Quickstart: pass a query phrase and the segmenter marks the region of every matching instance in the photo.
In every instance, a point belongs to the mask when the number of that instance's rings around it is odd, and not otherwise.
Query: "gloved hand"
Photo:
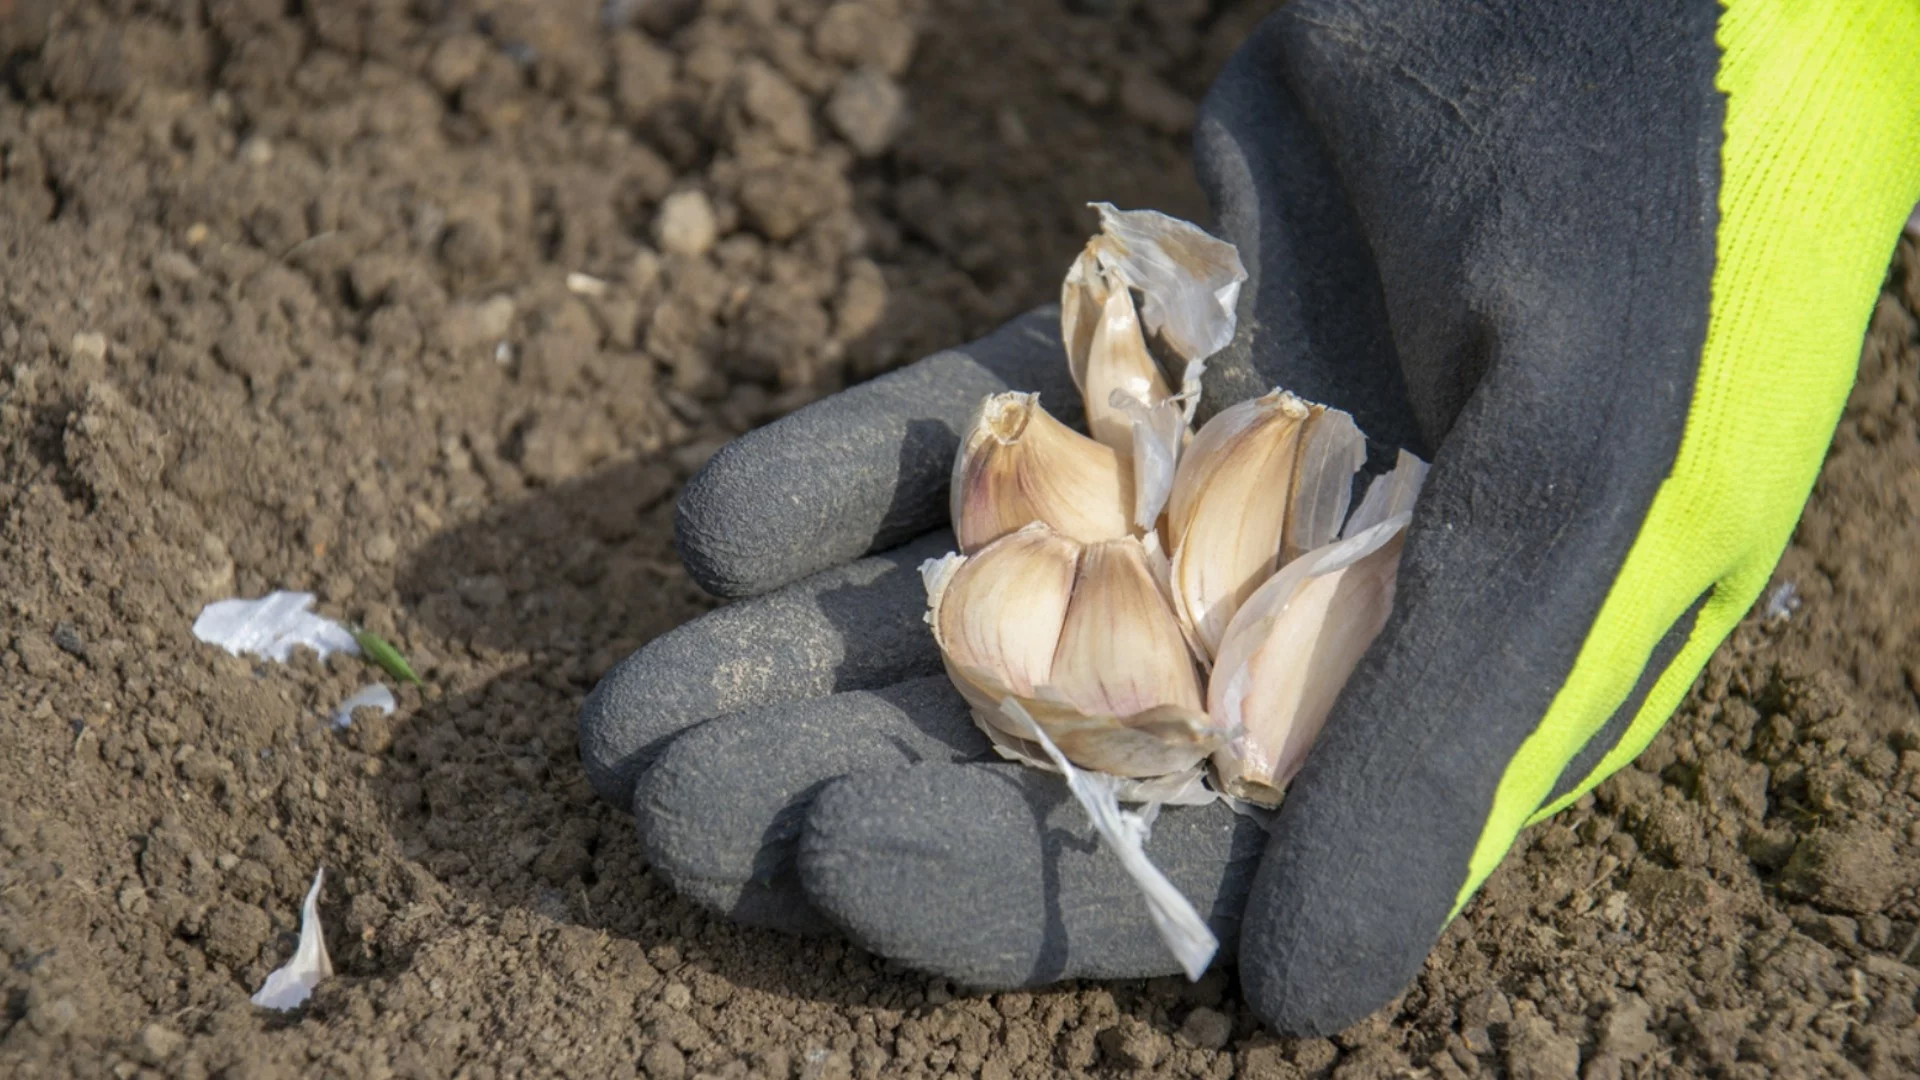
[[[1344,692],[1268,834],[1221,806],[1163,811],[1148,851],[1236,954],[1248,1001],[1279,1031],[1328,1033],[1359,1019],[1403,989],[1444,927],[1529,824],[1564,806],[1639,753],[1767,581],[1810,489],[1846,394],[1885,261],[1920,184],[1920,12],[1905,0],[1799,4],[1702,0],[1451,3],[1440,0],[1294,0],[1245,44],[1204,103],[1195,156],[1221,231],[1248,263],[1237,341],[1208,372],[1208,411],[1277,385],[1348,410],[1382,451],[1402,444],[1434,461],[1405,546],[1395,613]],[[795,930],[838,929],[874,952],[981,987],[1175,972],[1136,893],[1054,776],[994,761],[940,672],[916,565],[947,551],[945,487],[961,428],[983,395],[1034,388],[1057,416],[1078,416],[1052,309],[1040,309],[983,340],[857,387],[739,439],[716,456],[681,498],[680,548],[697,581],[737,602],[655,640],[606,676],[582,711],[582,755],[600,792],[634,808],[652,865],[680,891],[746,922]]]

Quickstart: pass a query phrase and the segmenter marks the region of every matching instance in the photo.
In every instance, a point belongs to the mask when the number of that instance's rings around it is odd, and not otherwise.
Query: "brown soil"
[[[1277,1040],[1259,1032],[1225,974],[972,997],[839,944],[739,931],[673,897],[646,871],[630,823],[593,797],[578,765],[573,722],[581,697],[615,658],[706,607],[671,552],[669,508],[678,484],[719,441],[837,386],[978,332],[1050,294],[1098,199],[1201,215],[1181,148],[1196,94],[1266,3],[826,0],[354,0],[288,6],[276,0],[0,0],[0,293],[0,1076],[1042,1076],[1058,1071],[1208,1077],[1911,1075],[1920,1069],[1919,973],[1920,551],[1920,254],[1908,240],[1873,323],[1858,388],[1798,540],[1779,571],[1804,600],[1789,619],[1744,624],[1651,752],[1576,808],[1529,834],[1394,1007],[1336,1040]],[[297,587],[399,643],[427,679],[395,716],[332,733],[325,716],[368,672],[358,661],[256,665],[199,645],[188,628],[206,600]],[[256,1011],[246,997],[289,952],[300,897],[316,865],[330,868],[323,909],[339,975],[294,1015]]]

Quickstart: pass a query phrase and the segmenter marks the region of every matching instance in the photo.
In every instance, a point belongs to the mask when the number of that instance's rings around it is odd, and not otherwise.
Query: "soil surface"
[[[647,873],[631,823],[593,796],[579,766],[573,726],[580,699],[615,659],[710,605],[680,572],[669,538],[677,485],[724,439],[835,388],[974,334],[1052,294],[1100,199],[1202,217],[1183,151],[1198,93],[1267,2],[956,0],[328,0],[0,0],[0,876],[0,1076],[970,1076],[1375,1077],[1910,1076],[1920,1071],[1920,569],[1920,251],[1903,242],[1864,348],[1860,380],[1810,508],[1778,575],[1799,597],[1743,624],[1650,752],[1575,808],[1527,834],[1398,1003],[1338,1039],[1285,1040],[1260,1032],[1226,974],[977,996],[836,944],[739,930],[674,897]],[[357,659],[255,664],[198,644],[189,626],[208,600],[298,588],[398,644],[425,678],[390,720],[365,711],[342,733],[327,718],[373,672]],[[290,953],[302,895],[325,864],[324,923],[338,973],[300,1012],[258,1011],[247,997]]]

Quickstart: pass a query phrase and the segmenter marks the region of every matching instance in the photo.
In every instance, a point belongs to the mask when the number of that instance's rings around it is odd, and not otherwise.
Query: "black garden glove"
[[[1790,5],[1767,0],[1699,0],[1452,3],[1445,0],[1295,0],[1245,44],[1204,103],[1195,156],[1218,221],[1249,267],[1236,343],[1211,362],[1203,415],[1277,385],[1350,411],[1381,453],[1402,445],[1434,461],[1406,543],[1395,613],[1347,687],[1269,834],[1220,805],[1163,811],[1148,852],[1219,934],[1258,1013],[1282,1032],[1333,1032],[1389,1001],[1526,824],[1567,804],[1641,750],[1766,582],[1811,486],[1846,392],[1886,255],[1920,189],[1920,12],[1903,0]],[[634,809],[651,863],[676,889],[744,922],[799,931],[838,929],[871,951],[981,987],[1177,972],[1132,885],[1053,775],[996,761],[940,671],[916,566],[948,551],[946,486],[961,430],[982,396],[1010,389],[1041,390],[1046,408],[1068,421],[1080,415],[1050,307],[971,344],[849,390],[733,442],[688,486],[680,506],[680,548],[697,581],[736,602],[657,639],[609,674],[582,711],[582,754],[597,789]]]

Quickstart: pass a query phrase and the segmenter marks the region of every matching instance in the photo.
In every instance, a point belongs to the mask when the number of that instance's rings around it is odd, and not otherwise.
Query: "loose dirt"
[[[573,725],[579,700],[616,658],[707,607],[670,548],[676,487],[722,440],[842,385],[982,331],[1051,293],[1099,198],[1201,217],[1182,148],[1198,93],[1267,3],[823,0],[356,0],[298,5],[259,0],[0,0],[0,296],[0,1076],[1041,1076],[1366,1077],[1909,1076],[1920,1070],[1920,571],[1920,250],[1904,241],[1866,341],[1859,382],[1813,502],[1777,577],[1797,588],[1798,608],[1743,624],[1651,751],[1571,811],[1533,831],[1440,944],[1415,987],[1378,1017],[1333,1040],[1279,1040],[1260,1032],[1225,974],[980,996],[884,964],[842,944],[741,931],[673,897],[646,871],[631,824],[592,796],[578,764]],[[303,589],[400,645],[426,680],[389,720],[365,712],[342,734],[326,718],[370,673],[358,660],[254,664],[200,645],[188,630],[202,603],[273,588]],[[301,894],[318,864],[330,869],[322,910],[338,973],[301,1013],[256,1011],[246,997],[290,952]]]

